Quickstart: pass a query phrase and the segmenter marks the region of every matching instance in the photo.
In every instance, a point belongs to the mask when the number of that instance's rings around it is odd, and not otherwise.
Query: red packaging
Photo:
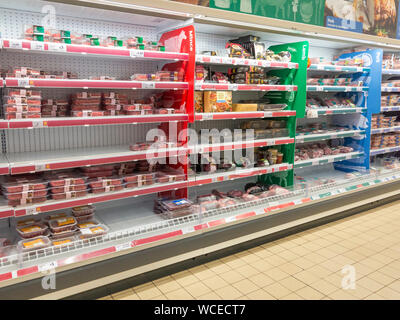
[[[40,203],[44,202],[47,200],[47,196],[43,197],[37,198],[29,198],[17,200],[8,200],[7,203],[9,206],[13,206],[14,207],[20,205]]]
[[[72,95],[73,100],[74,99],[77,98],[81,99],[94,98],[101,98],[102,94],[101,92],[79,92],[81,93],[76,93]]]
[[[101,193],[113,191],[119,191],[123,189],[125,187],[122,185],[112,185],[108,186],[99,188],[92,188],[92,193]]]
[[[19,200],[23,199],[34,198],[45,197],[47,194],[47,189],[43,189],[45,190],[35,190],[23,192],[15,193],[7,193],[3,192],[4,197],[9,200]]]
[[[81,184],[83,185],[73,185],[57,187],[54,187],[50,189],[50,192],[54,194],[57,193],[64,193],[74,191],[82,191],[87,189],[87,185],[85,184]]]
[[[82,111],[73,111],[72,114],[73,117],[97,117],[104,116],[104,111],[103,111],[86,110]]]
[[[41,116],[41,114],[40,113],[32,112],[6,112],[5,114],[5,118],[6,120],[17,119],[36,118],[40,118]]]
[[[86,190],[84,191],[75,191],[63,193],[57,194],[53,194],[51,195],[54,200],[61,200],[73,198],[82,197],[88,194]]]
[[[20,176],[10,176],[6,178],[4,183],[1,184],[2,189],[6,191],[7,193],[11,193],[24,192],[32,190],[42,190],[47,188],[47,182],[46,182],[34,175],[31,176],[27,175]]]
[[[105,178],[90,179],[89,178],[88,183],[91,188],[100,188],[108,186],[117,186],[122,185],[122,183],[123,179],[120,177],[110,177],[110,178],[103,179]]]
[[[40,113],[41,111],[41,107],[25,105],[21,105],[7,104],[9,105],[4,105],[4,111],[7,113],[13,114],[14,113],[34,113],[32,114]]]

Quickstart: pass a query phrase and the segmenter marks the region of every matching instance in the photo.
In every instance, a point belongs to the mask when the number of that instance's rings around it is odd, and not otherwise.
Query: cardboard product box
[[[204,91],[204,113],[219,112],[232,112],[232,92],[230,91]]]
[[[198,113],[203,113],[204,111],[204,100],[203,91],[195,91],[194,97],[195,101],[195,112]]]
[[[257,111],[258,109],[258,104],[240,103],[236,104],[233,104],[232,107],[233,111],[236,112],[246,112]]]

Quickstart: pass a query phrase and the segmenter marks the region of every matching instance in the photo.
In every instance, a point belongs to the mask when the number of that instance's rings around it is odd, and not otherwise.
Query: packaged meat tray
[[[6,120],[19,119],[39,118],[41,118],[41,113],[39,112],[6,112],[5,114],[5,118]]]
[[[26,105],[24,104],[31,106],[40,106],[41,104],[41,98],[39,97],[27,97],[9,96],[4,96],[3,99],[3,104],[7,104]]]
[[[83,111],[73,111],[71,115],[71,116],[76,117],[100,117],[105,115],[104,111],[99,111],[85,110]]]
[[[187,207],[189,208],[183,208],[178,210],[168,211],[163,211],[161,214],[162,217],[166,219],[171,219],[186,216],[194,213],[194,211],[192,207]]]
[[[24,226],[16,227],[17,232],[23,239],[32,238],[45,234],[48,228],[45,224],[41,223],[37,223],[33,224]]]
[[[100,98],[102,97],[102,93],[100,92],[79,92],[81,93],[76,93],[72,95],[72,98],[75,99],[81,99],[96,98]]]
[[[14,89],[4,89],[4,95],[12,97],[29,97],[41,99],[41,93],[40,91],[21,89],[16,89],[12,88]]]
[[[17,227],[21,227],[38,223],[41,223],[41,219],[39,218],[34,218],[30,217],[28,218],[24,218],[17,221],[16,225]]]
[[[51,244],[51,242],[48,237],[44,236],[40,236],[32,239],[25,239],[18,242],[17,246],[17,250],[21,252],[29,252],[29,251],[41,249],[49,247]]]
[[[3,192],[5,199],[10,200],[18,200],[32,198],[38,198],[47,196],[48,189],[44,189],[42,190],[34,190],[26,191],[22,192],[12,193]]]
[[[98,236],[105,235],[109,230],[107,226],[99,224],[99,225],[94,226],[86,228],[80,229],[80,233],[79,238],[81,239],[85,239]]]
[[[42,190],[47,189],[47,182],[41,179],[39,179],[29,178],[28,176],[24,177],[18,177],[18,175],[15,179],[13,175],[10,178],[6,180],[7,182],[1,184],[1,186],[2,190],[8,193],[13,193],[24,192],[32,190]]]
[[[175,200],[165,200],[161,201],[161,205],[167,210],[170,211],[179,210],[184,208],[188,208],[193,205],[193,202],[187,199],[179,199]]]
[[[124,185],[109,185],[111,186],[107,186],[98,188],[92,188],[92,193],[101,193],[115,191],[119,191],[124,189]]]
[[[57,200],[62,200],[74,198],[86,196],[87,195],[87,191],[85,190],[83,191],[75,191],[63,193],[55,194],[51,194],[52,199]]]
[[[88,183],[91,188],[103,188],[109,186],[118,186],[122,185],[123,179],[124,178],[118,177],[110,177],[110,178],[103,179],[105,178],[98,178],[90,179],[89,178]]]
[[[120,111],[122,108],[123,107],[119,104],[106,104],[104,107],[105,110],[112,111]]]
[[[4,112],[7,113],[13,114],[14,113],[40,113],[41,111],[41,107],[39,106],[30,106],[26,104],[25,105],[21,105],[7,104],[8,105],[4,105]]]
[[[60,99],[42,99],[42,106],[66,106],[70,103],[66,100]]]
[[[78,223],[77,227],[80,229],[83,229],[99,225],[100,224],[97,220],[93,219],[92,220],[81,223]]]
[[[81,185],[73,185],[57,187],[53,187],[49,189],[51,193],[55,194],[60,193],[64,193],[74,191],[82,191],[87,189],[87,184],[83,184]]]
[[[48,236],[52,239],[61,239],[69,237],[72,237],[77,233],[78,229],[79,228],[75,227],[73,229],[61,231],[59,232],[50,232],[50,236]]]
[[[77,226],[77,222],[75,218],[70,216],[69,216],[61,218],[55,219],[50,220],[48,223],[52,233],[60,233],[66,231],[72,230]]]
[[[74,212],[73,214],[76,219],[78,223],[83,223],[88,221],[93,220],[94,216],[94,213],[87,214],[85,215],[75,216]]]
[[[83,215],[83,216],[91,214],[95,212],[95,208],[89,205],[85,206],[76,207],[72,208],[72,212],[75,217],[77,217]]]
[[[75,238],[73,237],[69,237],[65,238],[66,237],[62,238],[58,238],[51,241],[52,246],[61,246],[59,247],[70,245],[75,241]]]
[[[44,219],[48,222],[47,223],[51,220],[55,220],[68,217],[68,215],[64,212],[60,212],[62,213],[58,213],[46,215]]]
[[[64,172],[66,173],[62,173],[48,174],[44,177],[48,180],[50,188],[51,187],[60,187],[74,185],[82,185],[86,183],[87,179],[87,177],[83,176],[79,176],[75,173],[71,172]]]
[[[41,203],[47,201],[47,195],[43,197],[33,198],[27,198],[15,200],[8,200],[7,203],[10,206],[16,207],[16,206],[28,204],[32,204]]]

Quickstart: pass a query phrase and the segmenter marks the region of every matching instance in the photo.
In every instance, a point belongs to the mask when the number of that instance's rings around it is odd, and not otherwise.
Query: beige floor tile
[[[165,296],[170,300],[191,300],[195,299],[184,289],[183,288],[176,290],[166,293]]]
[[[232,268],[220,260],[216,260],[205,264],[206,267],[216,274],[218,274],[226,272],[232,270]]]
[[[161,296],[154,297],[148,300],[167,300],[169,299],[165,296],[163,295],[159,295]]]
[[[259,289],[259,286],[255,285],[253,282],[248,279],[244,279],[240,281],[233,284],[234,287],[238,290],[244,295],[248,295],[250,293]]]
[[[215,291],[215,293],[219,296],[224,300],[232,300],[237,299],[242,296],[242,293],[232,286],[226,286]]]
[[[279,245],[275,245],[277,244],[273,245],[270,245],[272,246],[265,248],[269,251],[275,254],[276,254],[283,251],[287,250],[287,249]]]
[[[385,298],[385,299],[392,300],[399,300],[400,298],[400,293],[388,287],[384,287],[376,292],[376,294]]]
[[[177,281],[173,278],[170,276],[168,276],[163,278],[155,280],[153,282],[158,289],[164,294],[171,291],[179,289],[181,287]]]
[[[306,249],[304,246],[300,245],[296,245],[296,246],[289,249],[290,251],[294,253],[300,257],[301,257],[311,252],[309,251],[311,250]]]
[[[279,283],[274,283],[263,288],[266,292],[273,296],[277,299],[281,299],[282,297],[286,296],[291,293],[291,291]]]
[[[135,299],[140,299],[133,290],[132,288],[125,290],[112,294],[112,298],[115,300],[122,300],[126,297],[134,296],[138,297]],[[129,298],[128,299],[129,301]]]
[[[134,287],[133,290],[142,300],[146,300],[162,295],[162,292],[152,283],[148,283],[147,285],[138,287]]]
[[[288,295],[283,297],[284,298],[278,299],[281,300],[304,300],[304,298],[300,297],[300,296],[293,292]]]
[[[397,280],[388,285],[388,287],[398,292],[400,292],[400,280]]]
[[[221,297],[216,294],[217,293],[210,291],[212,292],[209,292],[196,298],[198,300],[221,300]]]
[[[316,277],[323,278],[331,274],[333,272],[328,269],[320,265],[316,265],[306,270],[314,274]]]
[[[371,294],[370,296],[368,296],[362,300],[386,300],[385,298],[375,293]]]
[[[96,300],[113,300],[113,297],[110,295],[103,297]]]
[[[201,282],[199,282],[186,286],[185,285],[185,290],[192,296],[195,298],[197,298],[202,295],[203,295],[212,291],[211,289]]]
[[[368,277],[385,286],[388,285],[394,281],[396,280],[392,277],[390,277],[385,274],[380,272],[381,271],[377,271],[369,274]]]
[[[251,266],[260,272],[266,272],[266,271],[271,269],[275,267],[274,266],[270,264],[265,260],[258,260],[258,261],[251,263]]]
[[[359,261],[359,263],[364,264],[364,265],[373,269],[377,270],[384,266],[385,264],[384,262],[376,260],[377,259],[370,258],[366,258],[364,259]]]
[[[201,282],[204,284],[212,290],[214,291],[220,288],[227,286],[229,283],[227,282],[221,277],[217,275],[216,275],[212,277],[204,280]]]
[[[351,290],[348,290],[340,289],[328,295],[328,297],[334,300],[359,300],[358,298],[353,295],[349,292]]]
[[[312,252],[313,252],[317,251],[322,248],[322,246],[321,246],[315,242],[311,242],[301,245],[306,249]]]
[[[215,275],[215,273],[213,272],[208,268],[204,265],[200,265],[200,266],[195,267],[188,270],[200,280],[203,280],[211,277]]]
[[[300,256],[296,254],[292,251],[288,250],[286,250],[277,254],[277,255],[285,260],[285,262],[291,261],[300,257]]]
[[[260,246],[259,247],[253,248],[249,250],[249,251],[258,256],[262,259],[266,258],[272,255],[274,253],[272,253],[266,249]]]
[[[259,289],[259,290],[254,291],[248,294],[247,297],[251,300],[276,300],[276,298],[264,290],[263,289]]]
[[[351,294],[355,296],[359,299],[363,299],[372,294],[373,292],[374,291],[365,288],[361,286],[357,285],[357,282],[356,284],[356,288],[351,290]]]
[[[398,279],[399,275],[399,271],[389,265],[386,265],[386,266],[379,268],[379,272],[383,273],[388,276],[395,279]]]
[[[371,291],[372,292],[376,292],[384,287],[384,285],[369,277],[370,276],[366,276],[362,278],[357,280],[356,284],[358,285],[356,286],[360,286]]]
[[[281,257],[277,255],[273,255],[273,256],[268,257],[265,259],[264,260],[270,264],[276,267],[287,262],[286,260]]]
[[[251,281],[256,285],[260,287],[264,287],[271,284],[275,282],[275,280],[268,276],[264,273],[260,273],[247,278]]]
[[[247,265],[245,265],[236,269],[236,271],[246,278],[260,273],[260,271],[254,268],[249,264]]]
[[[325,295],[328,295],[338,290],[339,288],[340,287],[336,286],[329,282],[323,279],[320,280],[311,284],[309,286],[316,290]]]
[[[288,274],[282,270],[281,271],[280,267],[276,267],[276,268],[271,269],[265,272],[265,274],[271,278],[275,281],[279,281],[289,276],[288,275]]]
[[[198,282],[199,280],[194,274],[188,271],[183,271],[185,272],[181,272],[171,275],[171,277],[175,279],[182,287],[185,287],[187,285]]]
[[[223,261],[226,265],[227,265],[233,270],[234,270],[239,267],[246,265],[246,262],[243,260],[235,256],[231,256],[230,258]]]
[[[305,259],[307,259],[312,262],[316,264],[319,264],[327,260],[328,259],[318,254],[313,252],[314,253],[310,253],[304,256]]]
[[[238,272],[233,270],[232,270],[222,274],[218,275],[229,284],[232,284],[244,279],[245,277]]]
[[[330,260],[326,260],[328,261],[325,261],[318,265],[325,268],[332,272],[336,272],[340,271],[343,267],[343,264],[341,263]]]
[[[291,262],[304,270],[313,266],[316,265],[315,263],[303,257],[296,259],[292,261]]]
[[[376,271],[376,268],[374,268],[364,265],[366,264],[362,264],[358,262],[354,264],[351,265],[354,266],[356,268],[356,272],[357,278],[360,278]]]
[[[280,245],[286,249],[291,249],[297,246],[297,244],[291,240],[287,239],[288,238],[283,239],[286,240],[280,244]]]
[[[306,286],[306,284],[301,281],[300,281],[292,276],[290,276],[286,278],[279,281],[279,283],[288,289],[293,292],[295,292],[300,289]]]
[[[257,261],[261,259],[260,257],[253,253],[249,251],[246,251],[246,254],[241,256],[240,258],[246,262],[248,264],[252,264],[252,263]]]
[[[315,252],[318,254],[328,259],[330,259],[338,255],[337,253],[332,250],[326,248],[322,248]]]
[[[312,273],[306,270],[301,272],[300,272],[293,275],[296,279],[306,284],[307,285],[309,285],[321,279]]]
[[[324,296],[325,295],[311,287],[307,286],[304,287],[296,291],[296,294],[300,296],[304,299],[309,300],[319,300],[323,298]]]
[[[290,262],[283,264],[280,266],[279,267],[280,269],[290,275],[292,275],[301,271],[303,271],[303,269],[297,266],[297,265]]]

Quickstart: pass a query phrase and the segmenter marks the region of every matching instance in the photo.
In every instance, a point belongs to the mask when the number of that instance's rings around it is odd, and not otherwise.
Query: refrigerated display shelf
[[[316,110],[318,113],[318,115],[327,115],[344,114],[357,113],[361,113],[367,111],[367,108],[355,107],[357,108],[351,107],[347,108],[325,108],[311,109],[307,109],[306,111],[308,116],[309,111]]]
[[[0,157],[0,175],[5,175],[9,174],[9,165],[8,160],[4,154],[1,154]]]
[[[315,166],[324,164],[329,163],[346,160],[358,158],[364,155],[364,153],[362,152],[353,152],[349,153],[336,155],[325,156],[320,158],[297,161],[294,164],[294,168],[301,168],[311,166]]]
[[[324,140],[340,138],[361,136],[365,134],[365,130],[346,130],[348,131],[337,132],[335,131],[318,134],[300,134],[296,136],[296,143],[300,143],[307,142]]]
[[[395,132],[400,131],[400,126],[393,126],[395,127],[383,128],[371,129],[371,134],[377,134],[382,133]]]
[[[26,52],[43,53],[66,54],[70,55],[74,54],[114,58],[132,58],[142,60],[140,59],[175,60],[189,61],[189,54],[185,53],[171,52],[159,51],[141,50],[113,47],[92,46],[71,44],[59,43],[43,42],[15,39],[0,39],[0,48],[7,50]]]
[[[5,87],[40,88],[75,88],[87,90],[88,89],[148,89],[152,90],[156,89],[160,89],[164,90],[169,89],[185,90],[189,88],[188,82],[174,82],[152,81],[132,81],[128,80],[124,81],[120,80],[87,80],[81,79],[77,80],[73,79],[48,79],[26,78],[5,78]]]
[[[212,120],[220,120],[231,119],[233,120],[238,119],[261,118],[283,117],[287,117],[296,116],[296,111],[286,110],[288,111],[271,111],[239,112],[231,112],[209,113],[195,113],[195,121]]]
[[[214,83],[198,83],[198,81],[195,85],[195,90],[210,90],[215,91],[219,90],[230,91],[297,91],[297,86],[293,85],[265,85],[261,84],[257,85],[247,84],[236,84],[228,83],[230,84]]]
[[[307,70],[316,71],[339,72],[353,73],[360,72],[368,72],[372,69],[368,67],[347,66],[326,65],[320,64],[311,64]]]
[[[382,92],[400,92],[400,87],[382,87]]]
[[[400,179],[400,175],[390,172],[377,179],[374,175],[366,175],[357,179],[339,184],[335,190],[324,190],[320,188],[312,188],[307,191],[295,191],[287,195],[268,198],[254,203],[250,202],[241,204],[233,207],[229,207],[169,220],[163,220],[151,211],[152,202],[143,203],[137,215],[132,215],[132,206],[119,207],[120,216],[131,224],[136,226],[133,228],[116,230],[111,223],[110,234],[84,241],[80,240],[63,247],[51,247],[34,251],[29,254],[20,255],[16,254],[6,257],[0,258],[0,283],[7,280],[20,278],[47,270],[84,262],[90,263],[91,259],[122,251],[128,253],[163,243],[180,239],[191,233],[202,232],[237,223],[243,220],[251,220],[262,216],[278,214],[295,206],[301,206],[325,199],[337,197],[344,193],[351,192]],[[100,210],[96,213],[107,223],[107,218],[114,215],[103,214]]]
[[[228,150],[243,149],[260,147],[280,145],[286,144],[290,144],[294,143],[294,139],[289,137],[284,137],[280,138],[270,139],[247,140],[236,142],[217,143],[209,144],[201,144],[194,146],[189,147],[189,151],[191,154],[195,154],[212,152]]]
[[[400,75],[400,70],[396,69],[382,69],[382,74],[385,75]]]
[[[400,147],[399,146],[397,147],[391,147],[376,149],[371,149],[370,154],[370,156],[374,156],[376,155],[389,153],[394,152],[400,151]]]
[[[88,148],[66,149],[54,151],[31,152],[17,153],[10,153],[6,156],[8,160],[11,174],[30,173],[52,170],[63,169],[85,166],[97,165],[148,159],[155,158],[162,158],[185,155],[187,154],[187,148],[154,149],[142,151],[130,151],[128,145],[118,145],[115,146]]]
[[[228,65],[251,66],[256,66],[265,68],[288,69],[298,69],[298,63],[286,62],[278,62],[263,60],[249,59],[235,58],[216,56],[196,55],[196,62],[205,64]]]
[[[77,126],[109,125],[127,124],[150,123],[155,123],[179,121],[188,121],[188,114],[155,114],[153,115],[125,116],[86,117],[56,117],[48,118],[26,119],[0,120],[0,129],[15,129],[38,128],[50,128],[54,127]]]
[[[225,172],[220,172],[208,174],[199,174],[189,177],[189,187],[193,187],[202,185],[207,184],[225,181],[232,180],[266,174],[285,171],[293,169],[293,165],[286,163],[274,165],[264,167],[244,168],[245,169],[236,168],[236,170]]]
[[[346,86],[323,86],[311,85],[307,85],[307,91],[310,92],[368,92],[369,88],[367,87]]]
[[[381,110],[381,112],[397,111],[400,111],[400,106],[389,106],[383,107],[382,105]]]

